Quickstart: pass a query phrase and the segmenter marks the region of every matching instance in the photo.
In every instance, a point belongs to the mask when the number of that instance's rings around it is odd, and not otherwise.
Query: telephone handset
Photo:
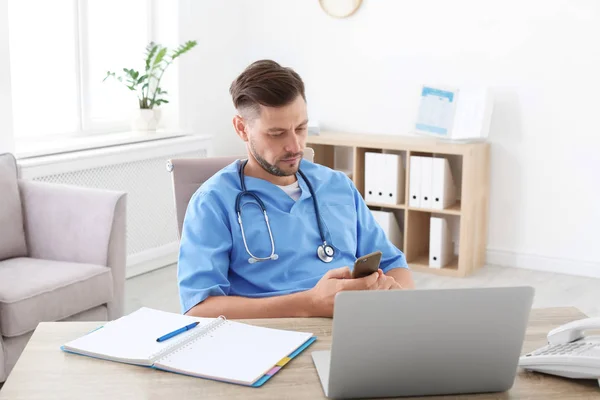
[[[547,338],[549,345],[558,345],[573,342],[579,339],[584,338],[583,334],[585,330],[600,330],[600,316],[595,318],[587,318],[570,322],[566,324],[554,329],[548,333]]]
[[[588,330],[600,330],[600,317],[586,318],[568,323],[550,331],[547,336],[548,345],[523,355],[519,360],[519,364],[523,369],[577,379],[597,379],[600,386],[600,335],[584,336],[584,332]]]

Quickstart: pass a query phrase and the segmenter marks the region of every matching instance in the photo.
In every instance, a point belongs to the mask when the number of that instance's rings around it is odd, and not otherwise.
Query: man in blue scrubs
[[[232,83],[230,90],[237,113],[233,119],[234,128],[247,147],[247,163],[239,160],[227,166],[212,177],[192,196],[187,209],[181,239],[178,269],[178,278],[182,311],[189,315],[214,317],[222,314],[229,318],[254,318],[316,316],[332,317],[335,293],[345,290],[384,290],[415,287],[403,253],[388,240],[351,180],[345,174],[303,159],[308,121],[304,85],[297,73],[270,60],[261,60],[252,64]],[[351,279],[351,268],[358,257],[378,250],[382,252],[380,271],[363,278]],[[243,235],[236,210],[236,198],[242,190],[242,178],[247,190],[255,194],[265,206],[269,227],[258,200],[251,195],[241,197],[239,204]],[[318,255],[318,247],[323,245],[322,235],[333,250],[333,258],[325,263]],[[316,216],[320,216],[321,230]]]

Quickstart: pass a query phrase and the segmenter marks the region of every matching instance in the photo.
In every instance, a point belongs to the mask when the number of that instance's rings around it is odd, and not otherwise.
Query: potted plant
[[[160,105],[169,101],[164,98],[168,93],[160,87],[161,80],[167,68],[179,57],[193,48],[197,45],[197,41],[188,41],[171,51],[167,47],[151,42],[146,46],[145,61],[145,70],[142,72],[132,69],[123,68],[123,73],[117,76],[115,72],[108,71],[104,81],[110,77],[114,78],[125,85],[130,90],[136,93],[138,99],[139,107],[132,119],[132,129],[136,131],[151,131],[156,129],[160,120]]]

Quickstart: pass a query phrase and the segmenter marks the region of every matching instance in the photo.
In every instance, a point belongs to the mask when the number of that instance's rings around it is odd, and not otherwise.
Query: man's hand
[[[380,290],[401,289],[401,286],[396,282],[394,278],[387,276],[380,270],[362,278],[352,279],[350,269],[346,267],[331,270],[326,273],[313,288],[308,291],[311,303],[312,313],[315,316],[331,317],[333,313],[334,300],[335,296],[338,292],[350,290]]]
[[[385,275],[381,269],[378,270],[379,276],[377,282],[377,288],[375,289],[382,290],[388,290],[403,289],[403,287],[396,281],[394,277],[387,275]]]
[[[379,271],[365,277],[357,279],[352,279],[350,269],[346,267],[336,269],[329,270],[317,283],[312,289],[308,290],[312,310],[311,314],[315,316],[330,317],[333,315],[334,298],[338,292],[346,290],[369,290],[376,289],[379,276]]]

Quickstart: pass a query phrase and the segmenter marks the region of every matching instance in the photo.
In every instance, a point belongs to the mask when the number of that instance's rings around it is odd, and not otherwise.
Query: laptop
[[[530,286],[514,287],[375,291],[348,291],[338,293],[335,299],[331,351],[312,351],[312,358],[320,379],[325,396],[329,398],[365,398],[503,392],[511,388],[515,378],[535,290]]]

